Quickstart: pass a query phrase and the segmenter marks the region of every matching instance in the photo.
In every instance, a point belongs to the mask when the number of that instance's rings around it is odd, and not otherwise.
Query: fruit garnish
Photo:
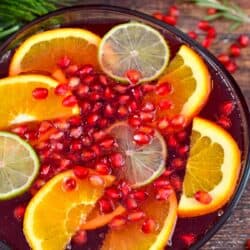
[[[69,62],[79,65],[90,64],[97,66],[97,49],[100,42],[100,37],[88,30],[76,28],[61,28],[42,32],[34,35],[25,40],[16,51],[12,59],[9,70],[9,75],[15,75],[26,72],[43,72],[54,73],[58,68],[58,62],[65,58],[64,63],[65,65],[59,65],[64,66]]]
[[[19,195],[25,192],[31,185],[38,173],[39,169],[39,161],[38,157],[32,147],[18,136],[14,134],[6,132],[0,132],[0,200],[5,200],[10,199]]]
[[[166,145],[164,139],[158,131],[154,129],[154,134],[151,139],[148,143],[142,145],[138,145],[134,140],[135,135],[133,129],[125,122],[118,122],[111,126],[108,130],[111,135],[115,138],[121,152],[125,158],[125,162],[124,167],[119,168],[118,175],[126,180],[130,183],[132,187],[137,187],[146,185],[150,183],[155,179],[163,172],[165,168],[165,164],[167,156],[167,150]]]
[[[164,37],[156,29],[144,24],[136,22],[130,22],[115,26],[104,36],[99,46],[98,55],[100,65],[103,71],[111,77],[122,82],[128,82],[129,80],[127,75],[132,75],[129,73],[132,69],[134,73],[139,72],[141,76],[139,82],[151,81],[157,78],[165,69],[169,60],[169,48]]]
[[[31,121],[38,121],[70,116],[79,113],[79,109],[77,105],[75,105],[72,107],[66,107],[62,105],[63,99],[65,97],[58,96],[54,94],[54,90],[58,83],[50,77],[39,75],[19,75],[21,76],[16,76],[0,79],[0,128],[4,128],[10,125]],[[45,97],[45,92],[48,94]],[[38,93],[40,90],[40,95]]]
[[[90,170],[89,177],[82,179],[76,178],[72,170],[70,170],[57,175],[44,185],[32,199],[27,206],[24,218],[23,230],[27,241],[32,249],[36,250],[43,249],[65,249],[66,246],[70,241],[72,237],[78,230],[80,226],[85,222],[88,215],[95,206],[97,201],[103,194],[106,187],[111,185],[114,180],[114,177],[109,175],[100,177],[103,181],[102,185],[93,185],[89,179],[97,174]]]
[[[176,55],[171,61],[163,75],[159,80],[155,92],[150,93],[145,97],[145,101],[151,101],[158,107],[157,114],[158,118],[167,117],[169,120],[178,115],[185,117],[184,125],[188,123],[191,119],[201,111],[207,100],[211,90],[211,81],[209,72],[206,65],[200,56],[192,49],[184,45],[182,45]]]
[[[171,237],[172,233],[174,229],[177,218],[177,202],[176,197],[173,192],[166,201],[159,201],[152,198],[148,198],[142,206],[142,210],[146,213],[147,218],[143,220],[135,221],[127,224],[118,229],[110,229],[108,233],[106,234],[101,250],[110,250],[108,249],[117,250],[132,250],[130,249],[147,250],[149,249],[154,250],[163,249],[167,245],[168,241]]]
[[[192,217],[207,214],[215,211],[227,203],[232,195],[236,186],[241,163],[240,151],[237,144],[230,134],[222,128],[210,121],[196,117],[193,121],[191,140],[190,152],[187,164],[183,185],[183,193],[180,200],[178,208],[179,217]]]

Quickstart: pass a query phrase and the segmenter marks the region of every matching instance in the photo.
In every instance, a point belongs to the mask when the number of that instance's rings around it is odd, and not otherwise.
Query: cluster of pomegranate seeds
[[[235,105],[233,101],[226,101],[221,104],[219,108],[219,113],[217,118],[217,122],[218,124],[226,129],[229,129],[231,126],[232,125],[230,117],[235,108]]]
[[[179,8],[175,5],[173,5],[169,7],[166,13],[158,12],[153,13],[153,16],[157,19],[162,21],[170,25],[175,26],[177,24],[178,18],[180,14]]]

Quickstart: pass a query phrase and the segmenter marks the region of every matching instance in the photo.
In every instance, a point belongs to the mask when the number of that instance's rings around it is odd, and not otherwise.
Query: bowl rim
[[[200,44],[192,39],[187,35],[180,30],[161,21],[145,13],[136,10],[118,6],[114,5],[98,4],[85,4],[81,5],[76,5],[59,9],[37,18],[24,26],[18,31],[9,37],[0,47],[0,56],[11,42],[17,38],[17,36],[24,32],[24,31],[41,22],[54,16],[77,11],[84,10],[97,10],[108,11],[116,13],[130,15],[157,25],[164,29],[168,30],[175,35],[180,38],[186,43],[198,51],[200,55],[205,56],[206,60],[210,59],[219,70],[225,75],[236,94],[239,100],[242,107],[244,117],[246,121],[246,129],[248,137],[250,133],[250,114],[248,106],[239,86],[233,77],[224,67],[213,54],[206,49]],[[248,152],[246,153],[245,166],[241,176],[241,179],[233,195],[226,208],[226,212],[218,219],[217,223],[206,232],[203,238],[200,239],[189,249],[194,250],[198,249],[201,247],[210,239],[214,236],[217,231],[222,227],[231,215],[233,211],[238,203],[246,187],[250,173],[250,144],[248,141]],[[0,244],[2,244],[1,240]]]

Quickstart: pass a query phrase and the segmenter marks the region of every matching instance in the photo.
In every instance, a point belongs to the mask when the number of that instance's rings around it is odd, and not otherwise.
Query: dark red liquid
[[[230,87],[223,83],[220,76],[208,65],[213,81],[213,89],[206,105],[200,114],[200,116],[208,119],[212,121],[216,121],[218,114],[218,107],[225,101],[232,101],[235,103],[236,107],[230,117],[232,124],[229,131],[237,142],[241,150],[243,150],[243,144],[242,125],[239,108],[230,88]],[[14,250],[26,250],[30,249],[26,242],[22,232],[22,222],[18,222],[13,215],[13,211],[16,206],[23,202],[26,202],[31,198],[27,193],[21,197],[8,201],[0,201],[0,240],[7,244]],[[172,240],[172,244],[167,249],[180,250],[185,249],[184,245],[180,239],[180,235],[188,233],[192,233],[197,236],[197,240],[203,237],[207,230],[212,227],[218,220],[223,210],[216,212],[208,215],[195,218],[185,219],[180,219],[179,217]],[[88,242],[86,245],[78,247],[74,245],[68,249],[78,250],[76,249],[94,250],[98,249],[102,241],[106,231],[106,228],[102,228],[94,231],[88,232]],[[92,25],[88,24],[88,26],[80,26],[92,31],[102,36],[115,24],[108,25],[104,24]],[[172,36],[167,36],[166,38],[171,49],[171,57],[174,56],[181,44],[181,42]],[[9,60],[5,60],[2,64],[0,62],[0,77],[6,76]]]

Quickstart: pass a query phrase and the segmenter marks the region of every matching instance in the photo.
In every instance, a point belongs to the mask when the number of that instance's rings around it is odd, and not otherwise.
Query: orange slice
[[[232,195],[235,189],[239,173],[241,162],[240,156],[241,154],[237,144],[229,133],[214,123],[201,118],[194,118],[191,139],[190,153],[187,164],[183,185],[183,193],[179,202],[178,211],[179,216],[184,217],[192,217],[207,214],[215,211],[227,203]],[[195,199],[195,195],[201,191],[209,195],[211,201],[206,204]]]
[[[26,72],[47,72],[52,73],[56,71],[58,61],[65,56],[69,58],[73,64],[81,65],[86,64],[92,64],[96,67],[98,63],[97,56],[97,52],[98,46],[101,40],[99,36],[85,29],[73,28],[60,28],[39,33],[32,36],[25,40],[16,51],[11,62],[9,70],[9,75],[15,75]]]
[[[167,245],[168,241],[171,237],[174,229],[177,218],[177,201],[174,193],[170,195],[169,200],[163,201],[159,201],[152,198],[148,198],[148,199],[142,207],[142,210],[145,211],[148,217],[153,219],[158,225],[158,229],[154,232],[147,234],[143,233],[141,229],[142,221],[129,223],[120,229],[112,229],[107,233],[102,246],[101,250],[130,250],[134,249],[139,250],[156,250],[163,249]]]
[[[35,121],[51,119],[68,116],[79,113],[79,109],[77,105],[73,107],[64,107],[62,104],[63,97],[56,96],[54,93],[54,89],[58,84],[58,82],[49,77],[40,75],[24,75],[20,76],[17,76],[0,79],[0,129],[6,127],[10,125],[31,121]],[[34,99],[32,95],[32,91],[37,88],[44,88],[48,89],[48,98],[41,100]]]
[[[66,245],[70,242],[71,238],[85,221],[88,215],[95,206],[98,199],[103,195],[105,187],[111,185],[114,180],[114,176],[102,176],[105,185],[97,186],[93,186],[88,178],[80,180],[74,176],[73,171],[69,170],[58,175],[51,179],[32,199],[28,205],[25,214],[23,228],[24,234],[29,245],[34,250],[65,249]],[[75,180],[76,186],[73,190],[65,191],[64,186],[65,181],[71,180]],[[89,174],[96,174],[92,172]]]
[[[155,92],[156,93],[151,93],[145,97],[145,100],[151,101],[159,107],[160,102],[165,101],[169,101],[172,107],[168,109],[158,109],[157,114],[158,117],[164,117],[171,118],[177,115],[181,115],[185,118],[187,123],[196,115],[197,115],[205,104],[207,100],[211,90],[211,81],[209,72],[206,65],[201,57],[193,50],[185,45],[182,45],[176,55],[172,60],[166,70],[163,76],[159,79],[157,88],[162,84],[166,83],[170,84],[171,89],[170,93],[159,95]]]

